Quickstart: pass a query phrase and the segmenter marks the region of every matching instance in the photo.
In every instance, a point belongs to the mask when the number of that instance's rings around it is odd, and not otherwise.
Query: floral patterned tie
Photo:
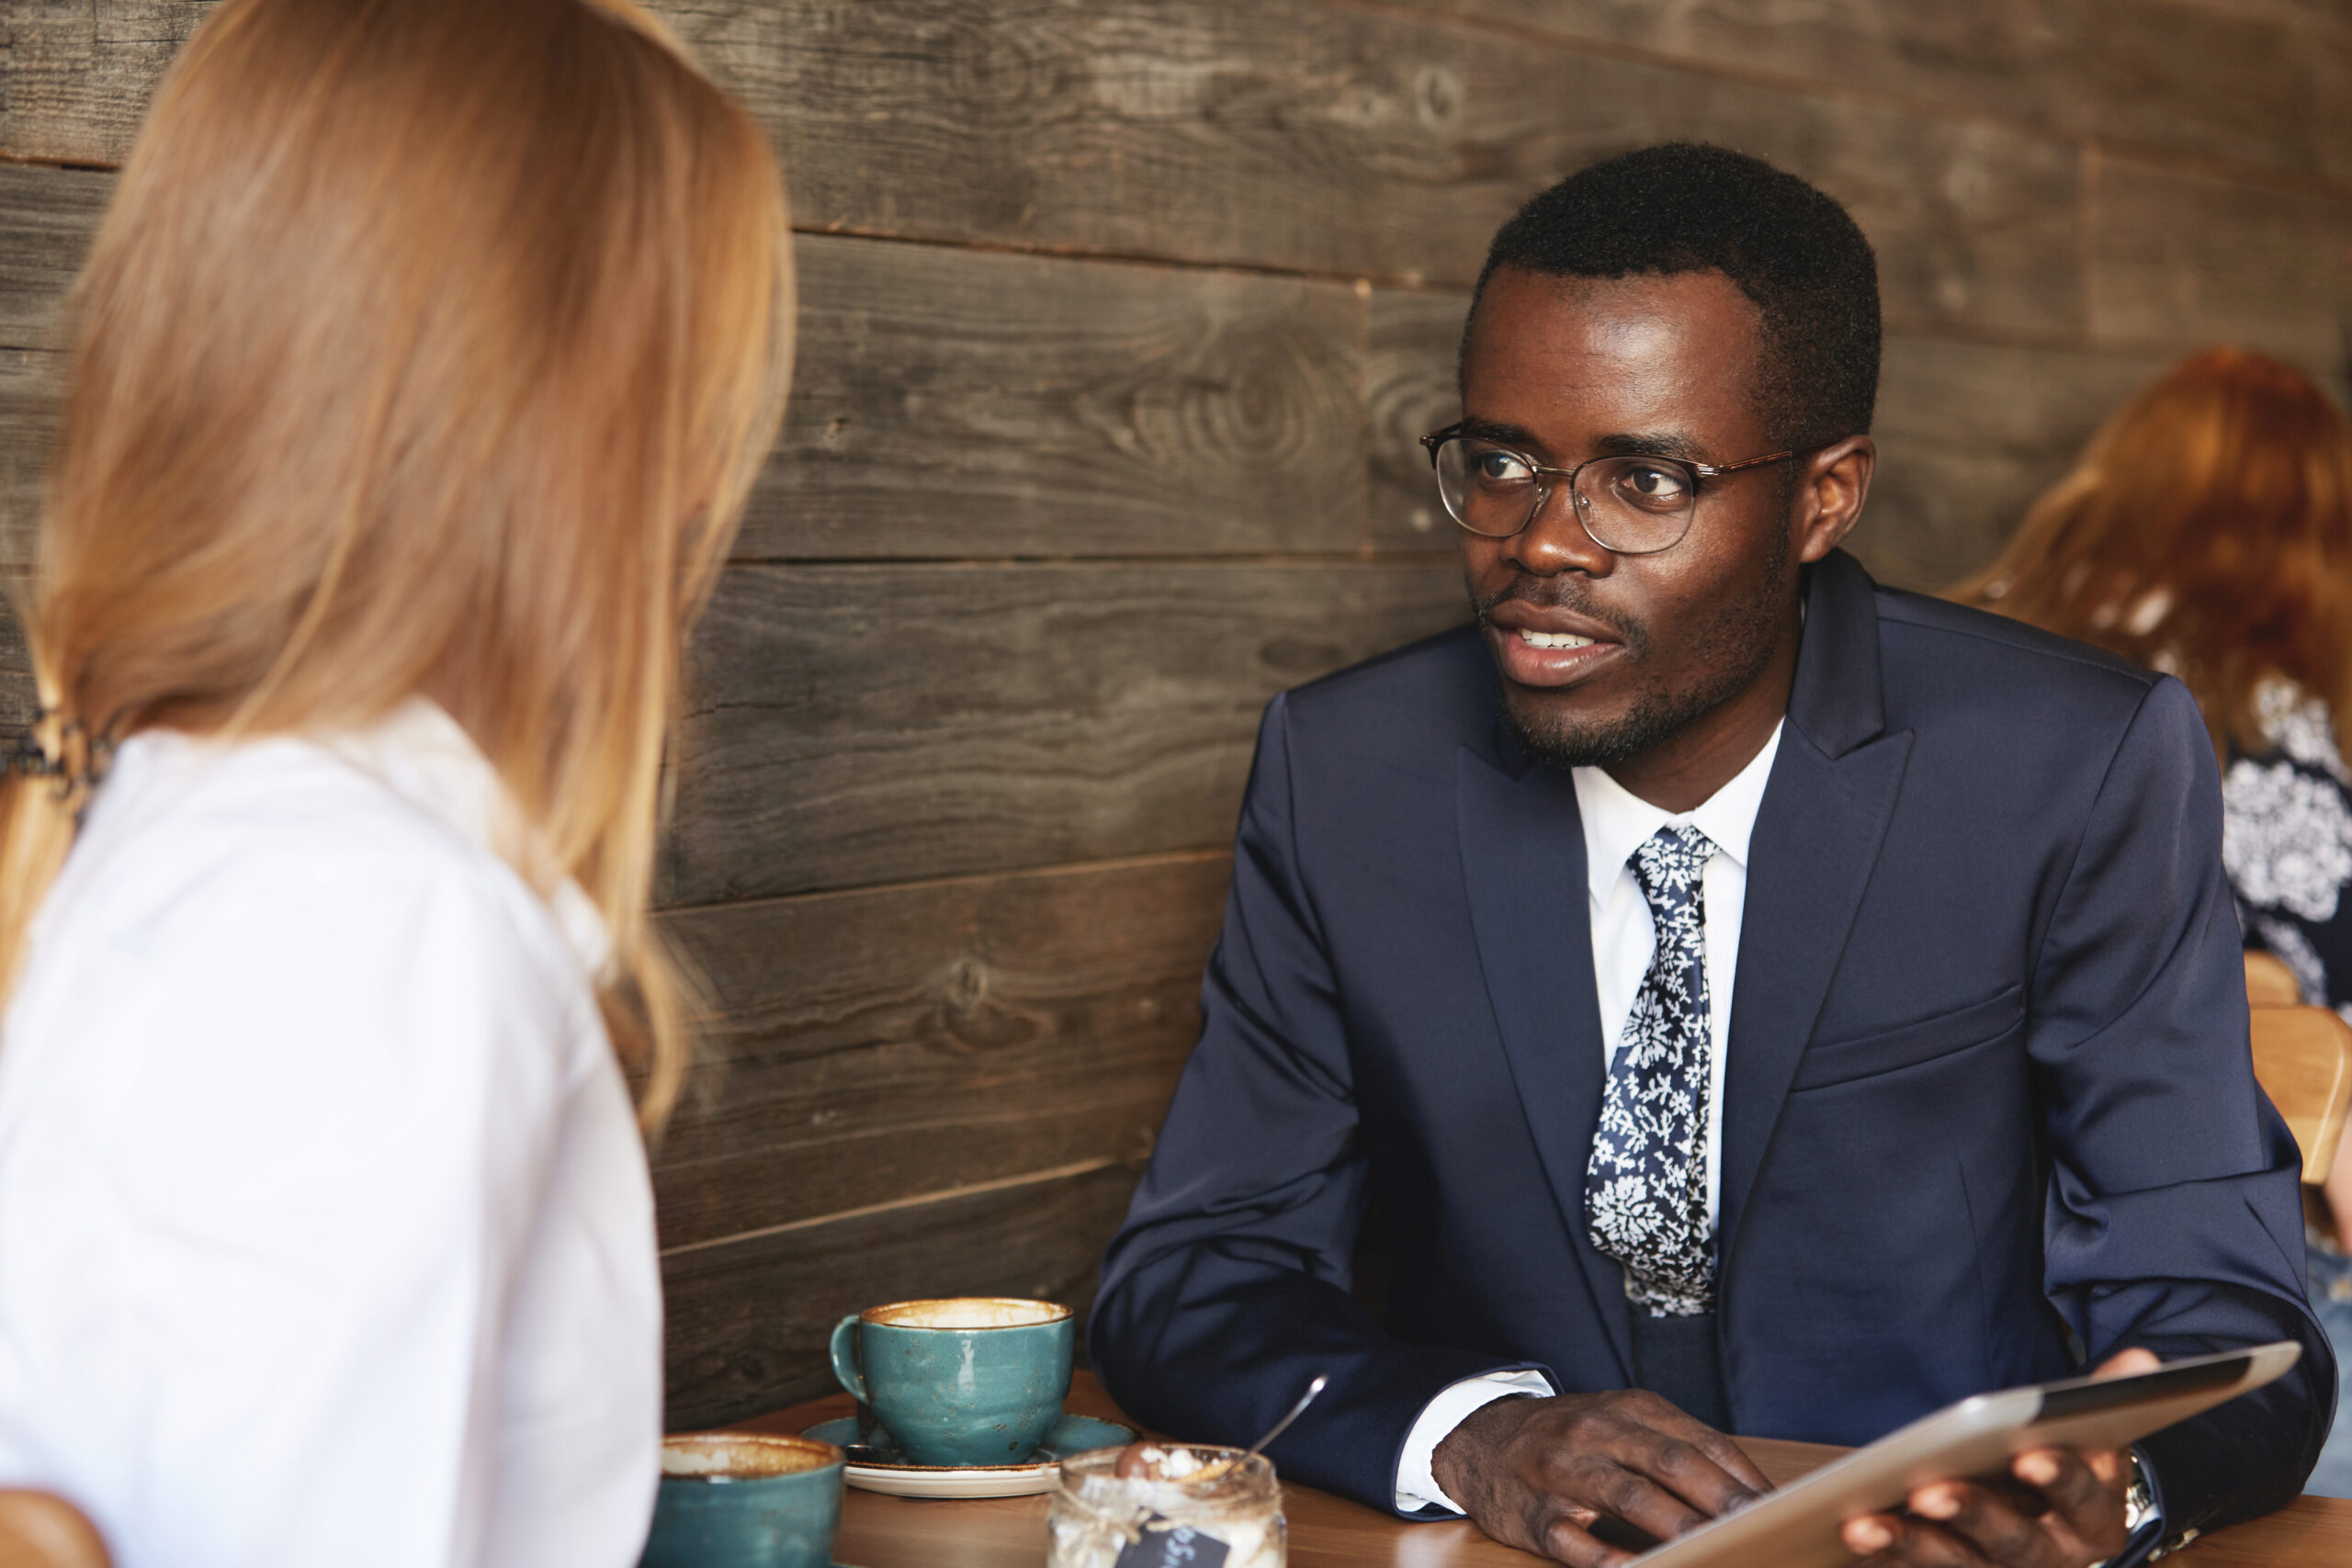
[[[1622,1046],[1612,1059],[1587,1172],[1586,1210],[1592,1243],[1624,1266],[1628,1297],[1656,1316],[1690,1316],[1713,1309],[1716,1263],[1707,1208],[1711,1010],[1704,964],[1702,868],[1716,848],[1696,827],[1663,827],[1627,860],[1651,910],[1656,932],[1655,952],[1625,1023]]]

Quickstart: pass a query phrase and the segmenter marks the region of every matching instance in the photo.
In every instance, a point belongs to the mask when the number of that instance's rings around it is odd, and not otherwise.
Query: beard
[[[1746,579],[1751,591],[1717,607],[1690,630],[1702,677],[1678,688],[1645,680],[1625,708],[1608,717],[1585,719],[1553,710],[1506,679],[1502,687],[1504,718],[1531,754],[1552,767],[1615,767],[1668,740],[1758,679],[1773,657],[1788,600],[1783,581],[1792,547],[1785,533],[1775,533],[1765,560]],[[1623,644],[1637,672],[1646,664],[1651,641],[1646,626],[1604,611],[1585,596],[1580,579],[1566,575],[1546,580],[1522,571],[1504,592],[1473,602],[1482,629],[1490,630],[1488,616],[1496,605],[1511,601],[1570,610],[1607,626]]]

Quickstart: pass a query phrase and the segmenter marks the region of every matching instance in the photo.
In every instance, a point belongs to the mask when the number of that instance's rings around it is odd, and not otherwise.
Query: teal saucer
[[[880,1457],[853,1455],[845,1470],[846,1484],[886,1495],[941,1498],[1003,1497],[1040,1494],[1051,1490],[1058,1462],[1070,1454],[1096,1449],[1125,1446],[1137,1436],[1133,1427],[1074,1413],[1065,1413],[1029,1457],[1016,1464],[929,1466],[905,1460],[888,1429],[876,1424],[862,1441]],[[852,1415],[805,1428],[801,1436],[849,1449],[861,1445],[858,1419]]]

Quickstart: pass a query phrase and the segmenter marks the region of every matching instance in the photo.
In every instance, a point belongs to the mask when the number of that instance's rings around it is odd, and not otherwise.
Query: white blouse
[[[501,856],[503,798],[493,773],[454,720],[420,699],[364,734],[224,745],[152,731],[124,744],[35,927],[0,1036],[0,1483],[59,1490],[94,1518],[121,1568],[629,1567],[641,1549],[658,1482],[662,1383],[661,1304],[651,1194],[643,1145],[592,993],[607,948],[601,922],[575,886],[543,900]]]

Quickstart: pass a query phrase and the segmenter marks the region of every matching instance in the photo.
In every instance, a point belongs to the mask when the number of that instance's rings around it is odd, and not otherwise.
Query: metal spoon
[[[1202,1486],[1219,1480],[1258,1455],[1293,1423],[1324,1390],[1329,1380],[1329,1374],[1317,1375],[1293,1406],[1265,1434],[1239,1456],[1219,1458],[1183,1476],[1168,1478],[1186,1486]],[[1159,1454],[1158,1449],[1139,1442],[1126,1450],[1117,1472],[1123,1479],[1129,1476],[1128,1463],[1139,1461],[1143,1456]],[[1141,1478],[1143,1472],[1139,1469],[1133,1473]]]
[[[1181,1480],[1185,1485],[1201,1486],[1220,1480],[1255,1457],[1292,1424],[1323,1391],[1329,1380],[1328,1373],[1317,1376],[1292,1407],[1241,1456],[1216,1460]]]
[[[1313,1379],[1296,1403],[1262,1436],[1244,1453],[1244,1460],[1256,1456],[1299,1417],[1326,1387],[1329,1380],[1329,1374],[1320,1374]]]

